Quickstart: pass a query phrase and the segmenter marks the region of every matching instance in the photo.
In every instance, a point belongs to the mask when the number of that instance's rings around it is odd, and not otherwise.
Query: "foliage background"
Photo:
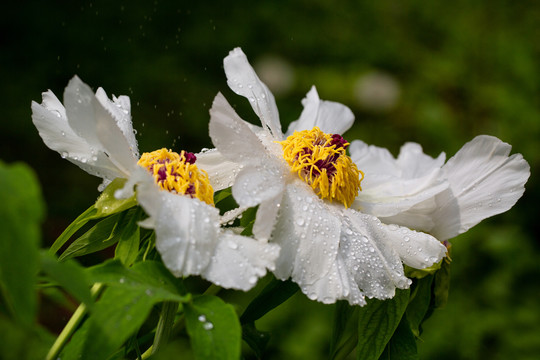
[[[41,92],[49,88],[60,97],[69,79],[76,74],[94,88],[101,86],[110,94],[131,96],[133,118],[141,152],[166,147],[195,151],[212,146],[207,131],[209,109],[216,93],[221,90],[244,118],[255,120],[245,100],[228,91],[221,61],[231,49],[239,45],[262,73],[265,64],[278,62],[276,99],[284,125],[296,119],[301,111],[300,101],[314,83],[322,98],[347,104],[356,115],[355,125],[344,137],[390,148],[396,156],[404,141],[418,141],[432,157],[444,150],[449,157],[477,134],[492,134],[513,145],[514,151],[522,153],[533,169],[525,195],[510,212],[488,220],[453,241],[452,285],[448,306],[428,320],[419,348],[422,359],[534,359],[540,351],[540,252],[536,206],[540,199],[537,170],[540,159],[540,24],[540,4],[533,1],[456,1],[451,3],[416,1],[344,1],[333,3],[321,0],[257,2],[242,0],[229,3],[214,1],[98,1],[20,1],[0,13],[0,109],[0,158],[6,162],[24,161],[37,171],[47,205],[47,215],[43,227],[43,246],[50,245],[63,229],[96,199],[99,182],[45,147],[31,121],[30,101],[41,101]],[[271,358],[326,358],[333,308],[314,303],[299,294],[263,319],[258,327],[272,331]],[[360,78],[371,73],[384,74],[400,95],[392,106],[375,108],[357,95]],[[64,323],[68,314],[54,314],[53,320],[42,314],[42,320],[53,330]],[[91,258],[82,260],[92,264],[101,259]]]

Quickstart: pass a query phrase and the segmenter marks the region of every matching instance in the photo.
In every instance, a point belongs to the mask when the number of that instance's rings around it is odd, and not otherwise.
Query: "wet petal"
[[[154,220],[156,236],[156,246],[166,267],[177,277],[192,275],[200,275],[209,264],[217,246],[219,226],[219,210],[197,199],[193,199],[187,196],[183,196],[164,191],[159,191],[154,184],[144,183],[138,187],[138,200],[145,210]]]
[[[260,119],[263,126],[268,128],[277,140],[281,140],[282,134],[278,111],[274,97],[265,84],[260,80],[252,67],[249,63],[246,56],[240,48],[234,48],[224,60],[224,67],[229,87],[236,93],[247,98],[254,111]]]
[[[287,186],[280,208],[280,214],[270,241],[280,244],[282,250],[276,264],[276,276],[281,279],[286,279],[290,277],[302,288],[314,283],[319,279],[329,273],[337,254],[339,245],[339,219],[328,212],[325,203],[314,194],[311,188],[300,180],[295,178],[294,184]]]
[[[310,130],[317,125],[323,132],[333,134],[342,134],[348,130],[352,125],[354,121],[354,115],[348,107],[339,103],[330,101],[324,101],[320,99],[316,90],[314,85],[302,101],[304,108],[299,119],[291,123],[288,128],[286,136],[292,135],[295,131]]]
[[[229,231],[220,234],[215,253],[208,267],[202,274],[203,277],[219,286],[247,291],[253,287],[257,282],[259,278],[265,275],[268,269],[272,270],[274,267],[274,263],[279,253],[279,247],[275,244],[271,244],[260,242],[244,236],[237,235]]]
[[[111,180],[117,177],[123,176],[123,174],[100,149],[100,145],[94,143],[92,147],[87,139],[76,134],[69,124],[64,107],[51,91],[43,92],[43,100],[42,105],[32,101],[32,120],[44,142],[48,147],[60,153],[62,157],[77,165],[85,171],[93,175],[106,179]]]
[[[239,117],[221,93],[218,93],[214,100],[210,113],[211,116],[210,121],[209,130],[212,141],[221,154],[229,160],[236,163],[255,164],[260,162],[258,156],[266,153],[264,147],[259,139],[246,123]]]
[[[213,149],[205,151],[196,154],[197,159],[196,163],[199,168],[207,172],[211,185],[215,191],[218,191],[233,185],[236,175],[240,170],[243,165],[228,160],[216,149]]]
[[[268,156],[259,158],[260,164],[247,166],[242,169],[238,175],[232,188],[232,194],[239,205],[243,207],[250,207],[255,206],[263,202],[274,198],[283,192],[285,184],[285,174],[282,164],[275,159]]]
[[[114,95],[112,101],[108,98],[105,91],[100,87],[96,92],[96,98],[100,103],[112,116],[116,122],[117,125],[126,139],[133,154],[137,158],[139,157],[138,146],[135,136],[135,132],[132,125],[130,100],[128,96],[119,96],[117,99]]]
[[[257,210],[255,222],[253,226],[253,234],[257,240],[266,242],[270,237],[275,225],[277,218],[278,213],[280,208],[283,195],[281,190],[275,197],[265,201],[260,204]]]

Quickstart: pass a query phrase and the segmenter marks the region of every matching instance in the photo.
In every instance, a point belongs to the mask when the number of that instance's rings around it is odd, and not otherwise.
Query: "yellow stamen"
[[[183,151],[179,154],[164,148],[148,153],[143,153],[137,164],[145,168],[153,175],[155,182],[159,185],[161,189],[184,195],[188,195],[193,198],[196,198],[209,204],[214,206],[213,195],[213,189],[209,182],[208,175],[204,170],[200,169],[194,164],[195,160],[195,155]]]
[[[364,177],[364,173],[358,169],[350,157],[346,155],[346,148],[349,144],[338,135],[327,134],[321,131],[317,126],[310,130],[296,131],[285,140],[279,142],[282,146],[284,158],[291,167],[292,172],[297,173],[299,177],[312,187],[319,197],[330,201],[337,200],[343,203],[345,207],[349,208],[361,189],[360,184]]]

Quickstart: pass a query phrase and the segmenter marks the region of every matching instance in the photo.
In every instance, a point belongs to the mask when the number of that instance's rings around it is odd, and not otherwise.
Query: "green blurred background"
[[[60,98],[65,86],[75,73],[93,88],[102,87],[110,94],[131,96],[133,120],[141,152],[166,147],[195,151],[212,146],[207,131],[210,105],[217,92],[221,90],[244,118],[256,121],[246,101],[228,90],[221,62],[231,48],[240,46],[275,94],[284,126],[298,117],[302,109],[300,102],[311,85],[316,85],[321,98],[348,104],[357,117],[354,127],[344,136],[388,148],[396,155],[404,141],[417,141],[434,157],[444,150],[449,157],[477,134],[491,134],[513,145],[514,151],[522,153],[533,169],[525,195],[511,211],[491,219],[453,240],[452,281],[449,304],[428,321],[419,348],[422,359],[536,359],[540,351],[540,246],[536,235],[539,229],[537,205],[540,201],[536,168],[540,161],[540,3],[533,1],[459,1],[449,2],[405,1],[278,1],[193,2],[153,1],[20,1],[0,13],[0,109],[0,158],[6,162],[25,161],[38,172],[49,212],[43,227],[43,244],[47,247],[76,216],[94,202],[100,182],[45,147],[32,123],[30,101],[41,101],[41,92],[51,88]],[[326,359],[333,308],[308,301],[304,296],[298,295],[260,321],[260,328],[274,332],[269,358]]]

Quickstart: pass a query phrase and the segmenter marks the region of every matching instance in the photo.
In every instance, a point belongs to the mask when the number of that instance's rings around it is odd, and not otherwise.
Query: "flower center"
[[[204,170],[200,169],[195,165],[196,157],[193,153],[183,151],[179,154],[164,148],[148,153],[143,153],[137,164],[145,168],[152,174],[155,181],[162,190],[172,191],[171,192],[196,198],[209,204],[214,206],[213,195],[213,189],[209,182],[208,175]]]
[[[345,207],[349,207],[356,197],[361,189],[360,184],[364,177],[364,173],[358,169],[350,157],[346,155],[346,149],[349,144],[340,134],[327,134],[321,131],[317,126],[310,130],[296,131],[285,140],[279,142],[282,146],[284,158],[291,167],[292,171],[298,174],[300,178],[313,188],[316,194],[322,199],[337,200],[343,203]]]

